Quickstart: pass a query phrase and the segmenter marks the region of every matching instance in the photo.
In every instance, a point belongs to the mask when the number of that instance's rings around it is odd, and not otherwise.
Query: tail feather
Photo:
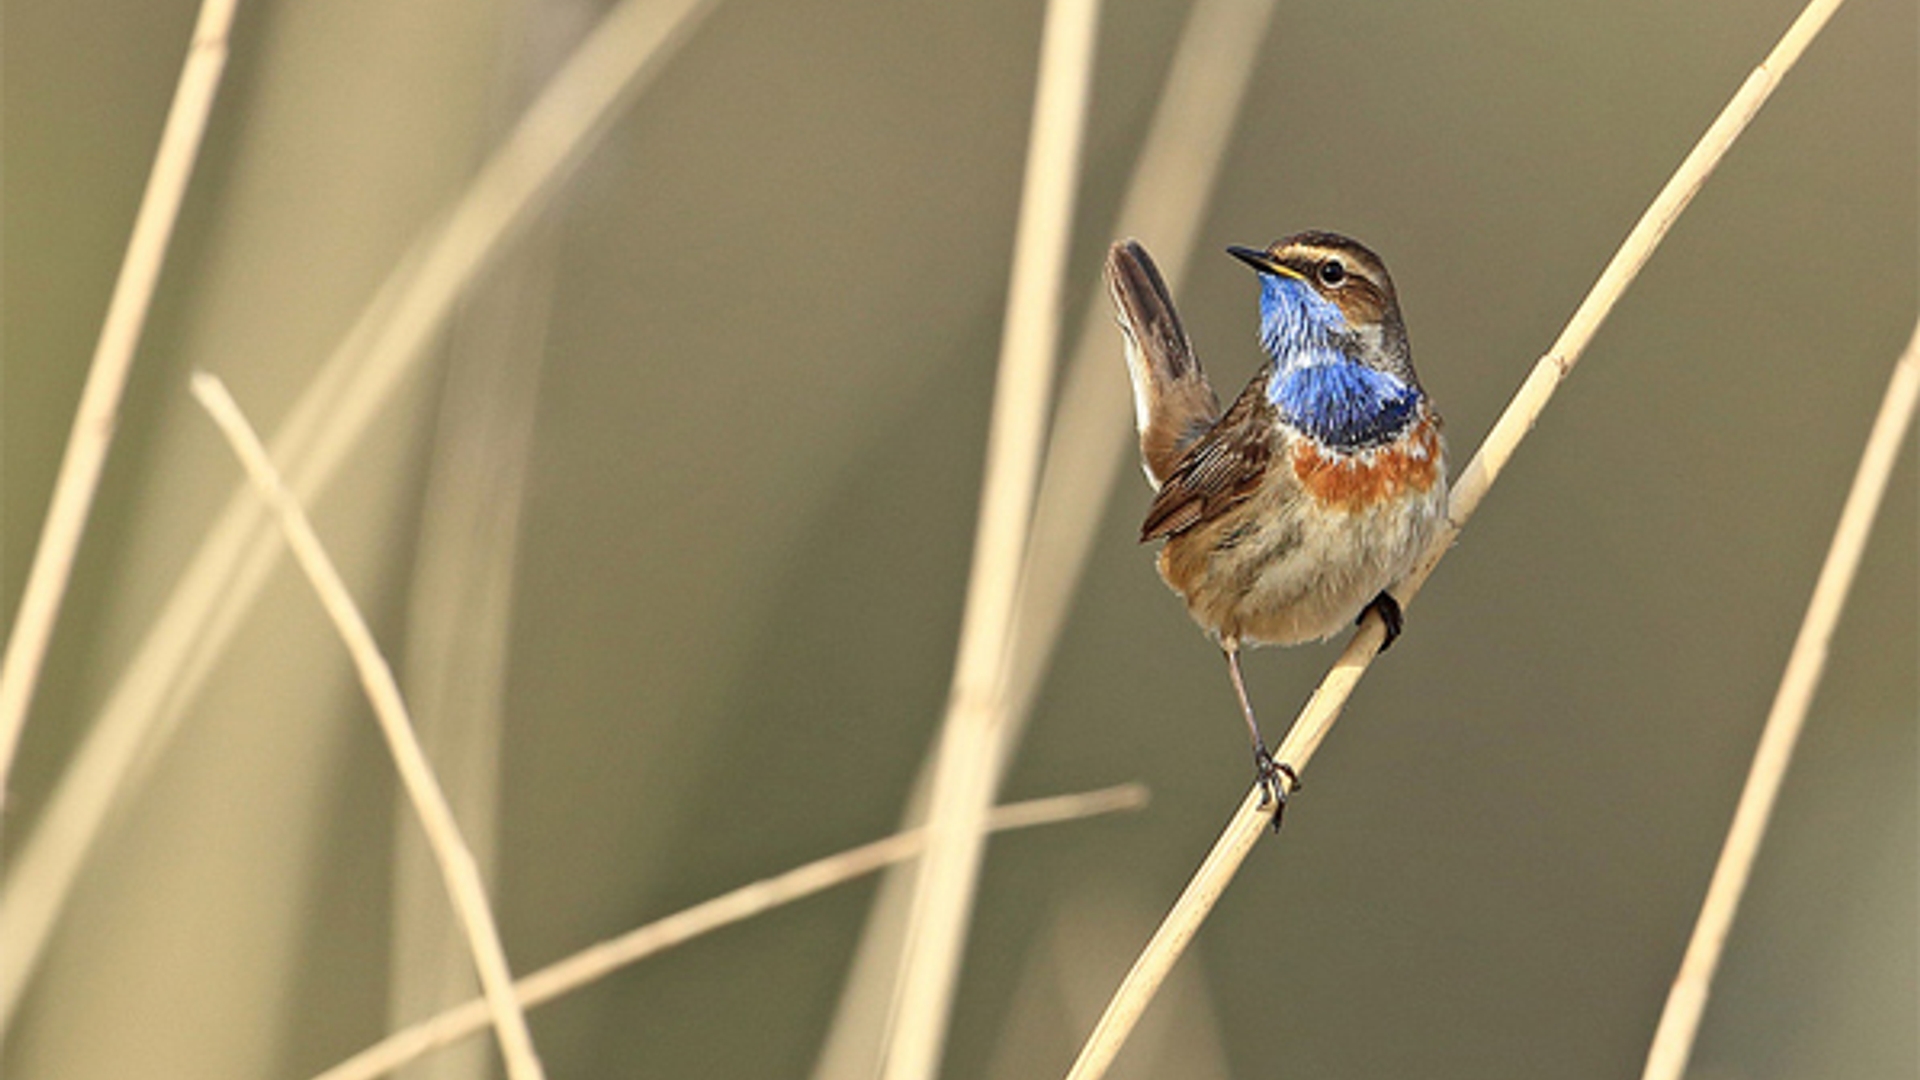
[[[1149,254],[1136,240],[1115,242],[1107,259],[1106,276],[1126,342],[1126,355],[1132,386],[1144,469],[1157,490],[1189,447],[1219,420],[1219,402],[1184,332],[1166,286]]]

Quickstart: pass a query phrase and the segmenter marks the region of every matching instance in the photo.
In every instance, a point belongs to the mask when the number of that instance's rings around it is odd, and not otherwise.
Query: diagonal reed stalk
[[[427,345],[470,284],[555,194],[622,109],[631,104],[719,0],[625,0],[610,11],[569,56],[461,195],[394,269],[288,415],[272,446],[296,494],[310,503],[325,488],[373,418],[424,356]],[[143,766],[156,758],[278,561],[280,540],[243,484],[214,524],[116,684],[7,875],[0,905],[0,1033],[7,1029],[83,864],[113,807],[140,787]]]
[[[1570,373],[1610,311],[1743,130],[1837,8],[1841,0],[1811,0],[1702,136],[1622,243],[1549,351],[1540,359],[1454,484],[1446,526],[1396,592],[1403,606],[1409,603],[1453,543],[1562,381]],[[1270,818],[1257,785],[1248,795],[1122,983],[1067,1076],[1069,1080],[1093,1080],[1104,1075],[1153,996],[1261,836]],[[1349,642],[1274,754],[1301,772],[1324,739],[1385,639],[1380,618],[1370,615]]]
[[[1652,1041],[1642,1080],[1680,1080],[1685,1070],[1717,966],[1828,655],[1828,648],[1920,394],[1920,323],[1895,366],[1770,711],[1699,916]]]
[[[532,1008],[590,984],[612,972],[695,938],[919,855],[925,847],[926,829],[914,828],[815,861],[741,887],[588,948],[519,979],[513,988],[521,1007]],[[485,1027],[489,1019],[486,1002],[474,999],[405,1028],[318,1075],[314,1080],[372,1080]],[[1125,784],[1095,791],[1036,799],[998,807],[988,815],[987,828],[993,832],[1059,823],[1145,806],[1147,792],[1139,785]]]
[[[997,787],[1001,746],[1009,727],[1003,705],[1016,598],[1037,483],[1058,340],[1061,302],[1090,85],[1099,0],[1050,0],[1044,23],[1038,79],[987,450],[986,471],[958,651],[932,784],[926,850],[915,886],[887,1032],[884,1076],[891,1080],[920,1080],[935,1074],[943,1050],[984,846],[984,824]]]
[[[227,59],[229,34],[238,0],[205,0],[197,17],[189,48],[103,324],[54,486],[50,504],[0,666],[0,799],[8,792],[10,772],[117,423],[119,405]]]
[[[395,677],[363,616],[295,494],[287,486],[249,422],[218,377],[202,372],[194,374],[191,390],[232,446],[258,493],[275,516],[298,565],[303,569],[349,652],[387,742],[407,794],[419,818],[448,893],[465,932],[511,1080],[544,1080],[544,1071],[535,1052],[523,1009],[514,993],[513,982],[477,862],[461,834],[450,805],[419,742]]]

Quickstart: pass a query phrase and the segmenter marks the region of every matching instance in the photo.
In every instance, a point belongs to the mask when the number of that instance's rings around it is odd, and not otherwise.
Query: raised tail
[[[1113,244],[1106,263],[1106,278],[1124,336],[1143,462],[1147,476],[1157,490],[1191,444],[1214,425],[1220,416],[1219,402],[1188,341],[1165,284],[1150,256],[1138,242],[1130,239]]]

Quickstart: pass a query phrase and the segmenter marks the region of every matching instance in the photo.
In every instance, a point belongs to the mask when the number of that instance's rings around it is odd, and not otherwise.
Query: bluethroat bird
[[[1383,651],[1402,629],[1402,611],[1389,590],[1404,577],[1445,520],[1446,478],[1441,422],[1415,374],[1394,288],[1380,257],[1353,239],[1327,232],[1302,232],[1261,250],[1231,246],[1227,251],[1254,269],[1261,284],[1259,338],[1268,359],[1223,414],[1154,263],[1142,246],[1128,239],[1111,247],[1105,272],[1125,341],[1144,469],[1156,492],[1141,529],[1141,542],[1163,539],[1158,572],[1222,649],[1254,747],[1257,777],[1279,824],[1286,797],[1280,774],[1297,787],[1297,776],[1268,752],[1241,674],[1242,647],[1323,639],[1376,610],[1386,629]]]

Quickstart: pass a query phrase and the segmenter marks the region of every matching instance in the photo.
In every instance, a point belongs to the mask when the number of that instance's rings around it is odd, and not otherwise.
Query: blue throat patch
[[[1285,366],[1289,357],[1303,352],[1338,351],[1335,335],[1348,329],[1344,314],[1338,306],[1324,298],[1303,282],[1282,275],[1263,273],[1260,303],[1260,339],[1267,352]]]
[[[1282,275],[1262,274],[1260,341],[1278,364],[1265,393],[1285,421],[1332,448],[1349,451],[1380,445],[1401,434],[1412,421],[1421,395],[1416,388],[1393,375],[1349,359],[1340,340],[1349,330],[1343,311],[1304,283]]]
[[[1400,435],[1413,421],[1420,397],[1419,391],[1391,374],[1345,360],[1276,370],[1266,393],[1285,421],[1332,448],[1350,451],[1383,444]]]

